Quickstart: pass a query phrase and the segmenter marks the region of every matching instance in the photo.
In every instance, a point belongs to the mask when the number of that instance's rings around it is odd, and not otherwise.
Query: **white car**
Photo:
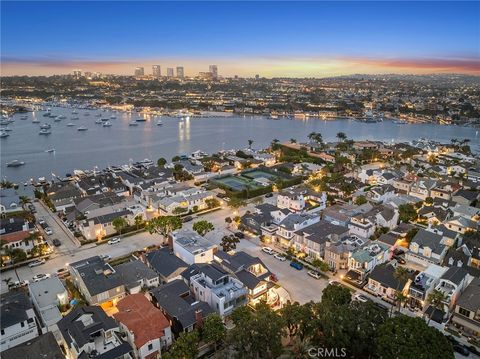
[[[365,303],[366,302],[369,300],[366,296],[360,293],[355,293],[353,297],[354,300]]]
[[[39,259],[41,260],[36,260],[29,263],[28,266],[31,268],[41,265],[45,263],[45,259]]]
[[[32,278],[33,282],[38,282],[44,279],[50,278],[50,274],[45,274],[41,273],[36,275]]]
[[[104,260],[108,260],[107,261],[111,259],[111,256],[106,254],[100,254],[99,257]]]
[[[329,285],[336,286],[340,286],[342,285],[339,281],[335,280],[329,280]]]
[[[269,247],[262,247],[262,251],[265,253],[270,254],[268,255],[273,255],[274,253],[273,249],[272,249]]]
[[[274,255],[274,259],[275,258],[281,261],[286,261],[286,257],[279,253],[278,253]]]
[[[45,229],[45,233],[48,235],[52,235],[53,233],[52,229],[48,227]]]
[[[318,271],[312,270],[310,270],[306,273],[310,276],[316,279],[321,279],[321,275]]]
[[[116,244],[121,242],[119,241],[121,241],[119,237],[116,237],[112,239],[107,242],[110,245]]]
[[[28,285],[29,283],[29,281],[28,280],[25,280],[21,281],[16,281],[12,283],[8,284],[8,288],[10,289],[14,289],[24,287]]]

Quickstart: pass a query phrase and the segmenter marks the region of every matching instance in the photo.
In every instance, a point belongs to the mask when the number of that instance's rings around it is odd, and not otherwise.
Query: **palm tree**
[[[24,208],[26,204],[31,202],[30,198],[26,196],[21,196],[19,197],[20,201],[20,202],[22,206],[22,208]]]
[[[290,141],[291,144],[293,144],[297,143],[297,140],[293,138],[291,138]]]
[[[435,289],[428,295],[427,300],[431,307],[433,308],[429,316],[428,323],[426,324],[430,324],[431,318],[434,313],[436,309],[443,310],[444,304],[444,300],[445,302],[446,298],[445,294],[441,291]]]
[[[395,294],[395,300],[398,306],[398,311],[399,313],[402,305],[402,303],[403,303],[407,300],[407,296],[401,291],[397,291]]]
[[[248,142],[248,148],[251,149],[251,147],[254,142],[253,140],[249,139]]]
[[[137,230],[142,223],[143,223],[143,219],[141,215],[137,215],[134,219],[136,227]]]
[[[343,142],[344,141],[347,139],[347,135],[343,132],[338,132],[336,136],[339,140]]]
[[[400,284],[407,281],[409,277],[409,274],[406,268],[405,267],[397,266],[399,267],[395,268],[394,276],[397,281],[397,285],[396,292],[400,292],[399,291]],[[390,316],[391,315],[393,314],[393,307],[392,305],[391,312]],[[397,302],[397,297],[396,295],[395,302]]]

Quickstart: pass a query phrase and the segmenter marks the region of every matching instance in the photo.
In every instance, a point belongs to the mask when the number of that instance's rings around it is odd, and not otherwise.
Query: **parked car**
[[[45,274],[41,273],[36,275],[32,278],[33,282],[37,282],[47,278],[50,278],[50,274]]]
[[[234,236],[240,239],[241,239],[245,238],[245,234],[241,232],[238,232],[234,233]]]
[[[31,268],[41,265],[45,263],[45,259],[39,259],[41,260],[36,260],[29,263],[28,266]]]
[[[67,268],[61,268],[57,270],[56,275],[60,278],[64,278],[68,276],[69,274],[69,272]]]
[[[61,246],[61,243],[59,239],[53,239],[52,241],[53,245],[57,247]]]
[[[470,351],[469,350],[466,346],[460,344],[456,344],[454,345],[453,346],[453,350],[458,353],[464,356],[468,356],[470,355]]]
[[[50,236],[51,235],[53,235],[53,232],[51,228],[47,227],[46,229],[45,227],[45,233]]]
[[[279,253],[277,253],[274,255],[274,259],[275,258],[281,261],[286,261],[286,257],[283,255]]]
[[[316,279],[321,279],[321,275],[318,271],[312,270],[310,270],[306,273],[310,276]]]
[[[302,270],[303,269],[303,265],[302,264],[298,262],[292,261],[291,263],[290,261],[290,265],[293,269],[294,268],[298,270]]]
[[[267,193],[266,195],[265,193],[265,198],[269,198],[273,197],[273,193]]]
[[[121,240],[120,237],[116,237],[111,239],[107,242],[110,246],[111,245],[115,244],[120,243]]]
[[[191,216],[186,216],[182,218],[182,222],[184,223],[189,222],[193,220],[193,217]]]
[[[24,287],[28,285],[29,283],[29,281],[28,280],[24,280],[22,281],[16,281],[8,284],[8,288],[10,289],[14,289]]]
[[[335,280],[329,280],[329,285],[336,286],[340,286],[342,285],[339,281]]]
[[[106,261],[111,260],[111,256],[106,254],[100,254],[99,257],[104,260]]]
[[[364,302],[364,303],[368,301],[369,299],[364,295],[360,293],[355,293],[353,297],[353,299],[360,302]]]
[[[269,247],[262,247],[262,251],[265,253],[270,254],[268,255],[273,255],[274,253],[273,249],[272,249]]]

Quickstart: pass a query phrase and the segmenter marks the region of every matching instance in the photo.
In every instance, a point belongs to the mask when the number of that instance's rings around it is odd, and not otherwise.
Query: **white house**
[[[173,242],[173,251],[177,257],[178,257],[188,264],[199,263],[210,263],[213,259],[214,253],[216,250],[216,246],[195,232],[188,230],[178,230],[171,233],[171,235]]]

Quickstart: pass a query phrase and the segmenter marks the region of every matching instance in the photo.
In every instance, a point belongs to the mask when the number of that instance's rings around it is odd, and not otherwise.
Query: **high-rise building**
[[[210,65],[209,67],[209,71],[212,75],[212,77],[215,81],[218,77],[218,70],[217,65]]]
[[[134,71],[135,76],[144,76],[144,67],[136,67],[135,69],[135,73]]]
[[[82,70],[78,69],[77,69],[73,71],[73,76],[77,78],[83,77],[82,76]]]
[[[161,66],[159,65],[153,65],[152,68],[152,74],[153,76],[159,78],[157,77],[161,77]]]
[[[180,66],[179,66],[177,67],[176,68],[177,78],[183,79],[184,77],[184,67]]]
[[[174,77],[174,68],[167,68],[167,77],[172,78],[170,77]]]

